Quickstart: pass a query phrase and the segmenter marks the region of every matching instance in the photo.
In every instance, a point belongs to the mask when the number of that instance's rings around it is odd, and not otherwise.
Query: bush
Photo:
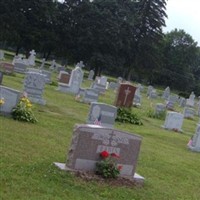
[[[124,123],[129,123],[137,125],[143,125],[142,121],[141,120],[137,115],[137,114],[131,112],[131,109],[122,108],[118,108],[117,112],[117,116],[116,121]]]
[[[14,120],[23,121],[27,122],[36,123],[37,121],[37,120],[34,115],[32,111],[32,105],[28,98],[26,97],[22,97],[16,107],[13,108],[12,113],[11,113]]]

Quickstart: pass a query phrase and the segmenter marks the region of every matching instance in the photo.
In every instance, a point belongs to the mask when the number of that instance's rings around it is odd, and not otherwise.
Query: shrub
[[[14,120],[23,121],[34,123],[38,122],[37,121],[37,120],[32,111],[32,105],[28,98],[23,96],[20,100],[16,107],[13,108],[12,113],[11,113]]]
[[[137,114],[131,112],[131,109],[122,108],[118,108],[117,113],[116,121],[124,123],[129,123],[137,125],[143,125],[142,121],[141,120]]]
[[[122,166],[117,166],[116,161],[119,157],[118,155],[114,153],[110,154],[106,151],[104,151],[100,153],[100,157],[102,160],[96,163],[96,174],[100,175],[104,178],[108,179],[109,178],[117,178],[120,173],[120,171],[122,168]]]

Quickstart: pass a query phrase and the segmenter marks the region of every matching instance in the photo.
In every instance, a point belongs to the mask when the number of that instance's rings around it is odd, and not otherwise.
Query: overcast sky
[[[182,29],[187,33],[191,35],[194,40],[198,42],[198,46],[200,46],[200,0],[168,0],[167,3],[166,12],[168,16],[168,19],[166,19],[166,26],[168,26],[163,29],[165,31],[163,32],[170,31],[176,28],[178,29]]]

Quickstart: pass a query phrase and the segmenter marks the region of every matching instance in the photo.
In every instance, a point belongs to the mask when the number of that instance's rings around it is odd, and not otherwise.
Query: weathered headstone
[[[181,96],[179,100],[179,104],[181,107],[185,107],[186,103],[186,99],[182,97]]]
[[[134,94],[135,96],[136,87],[130,84],[122,83],[119,88],[118,91],[114,105],[118,107],[118,106],[121,107],[131,107],[133,102]]]
[[[106,89],[107,88],[103,85],[99,84],[95,82],[94,82],[91,84],[91,88],[97,90],[99,94],[101,94],[105,93]]]
[[[117,90],[119,86],[119,83],[111,82],[110,81],[109,88],[110,89]]]
[[[162,97],[163,98],[167,100],[170,95],[170,90],[169,85],[164,91]]]
[[[152,89],[149,95],[149,98],[154,99],[158,98],[157,97],[157,93],[156,89]]]
[[[192,92],[189,97],[190,98],[186,100],[186,106],[194,107],[195,101],[195,96],[194,92]]]
[[[94,74],[94,70],[91,70],[89,71],[88,80],[93,80]]]
[[[86,66],[83,64],[83,61],[81,61],[77,63],[76,66],[76,67],[83,68]]]
[[[43,58],[41,64],[40,69],[44,69],[45,62],[45,58]]]
[[[191,143],[188,144],[188,148],[193,151],[200,152],[200,124],[198,124],[196,130],[196,132],[192,138],[192,139]]]
[[[141,106],[141,101],[140,88],[137,88],[135,92],[134,98],[133,101],[133,105],[137,106]]]
[[[157,103],[155,107],[155,114],[159,115],[165,112],[166,110],[166,106],[165,105],[161,103]]]
[[[84,91],[83,98],[83,102],[87,103],[96,102],[98,101],[98,95],[99,97],[98,91],[97,91],[94,89],[85,89]]]
[[[183,115],[184,113],[184,118],[186,118],[193,119],[195,114],[195,110],[194,109],[189,107],[185,107],[184,110]]]
[[[96,163],[100,158],[99,154],[103,151],[107,151],[109,153],[113,153],[118,154],[120,158],[116,161],[118,165],[122,166],[122,170],[120,172],[120,176],[133,180],[138,181],[144,181],[144,179],[141,175],[139,179],[135,180],[135,176],[136,167],[140,149],[142,139],[141,136],[109,128],[91,125],[77,125],[74,129],[71,145],[68,154],[68,158],[65,165],[61,163],[55,163],[55,165],[64,170],[77,170],[87,172],[94,172],[96,167]]]
[[[62,92],[69,92],[75,94],[77,94],[79,91],[81,84],[83,80],[83,76],[84,74],[81,68],[80,67],[76,67],[72,72],[70,77],[69,84],[59,83],[58,83],[59,85],[58,90]]]
[[[183,119],[184,118],[183,114],[175,112],[169,112],[168,110],[165,120],[164,125],[162,127],[166,129],[173,130],[179,132],[183,131],[182,130],[181,127],[182,129]]]
[[[3,99],[4,100],[4,104],[0,105],[0,112],[4,114],[9,114],[11,113],[13,108],[16,106],[19,101],[20,95],[21,95],[20,91],[12,89],[13,88],[3,87],[5,86],[0,86],[0,99]]]
[[[150,96],[150,94],[154,88],[152,87],[154,86],[149,85],[147,88],[147,96]]]
[[[3,80],[3,72],[0,71],[0,86],[2,84]]]
[[[103,76],[101,76],[99,81],[99,85],[100,84],[106,87],[107,81],[107,77]]]
[[[24,90],[28,95],[28,97],[30,100],[32,102],[44,105],[46,104],[46,102],[42,97],[44,91],[45,83],[45,76],[43,74],[35,72],[27,72],[26,75],[24,82]]]
[[[32,50],[28,53],[30,53],[30,55],[28,59],[28,62],[30,66],[35,66],[35,58],[36,54],[35,50]]]
[[[174,104],[176,104],[172,101],[166,101],[166,108],[169,110],[173,111],[174,109]]]
[[[14,66],[14,70],[15,72],[25,74],[27,72],[27,68],[28,66],[26,64],[18,62],[15,62]]]
[[[117,108],[114,106],[102,103],[92,102],[91,105],[90,110],[88,116],[87,123],[90,124],[95,124],[108,127],[113,127],[115,120],[115,119],[117,115]]]

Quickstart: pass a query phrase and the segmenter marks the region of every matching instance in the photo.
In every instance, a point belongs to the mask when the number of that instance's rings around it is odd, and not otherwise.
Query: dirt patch
[[[90,181],[95,181],[101,184],[103,184],[105,183],[111,186],[117,186],[134,187],[141,187],[143,186],[143,182],[139,181],[131,180],[127,178],[121,177],[117,177],[116,179],[108,178],[110,179],[105,179],[100,176],[95,174],[91,172],[84,172],[80,171],[71,172],[74,174],[78,177],[82,179],[87,182]]]

